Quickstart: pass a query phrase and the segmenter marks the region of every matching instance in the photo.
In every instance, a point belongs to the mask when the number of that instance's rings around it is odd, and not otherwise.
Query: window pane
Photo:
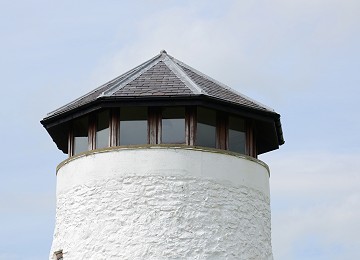
[[[199,107],[197,110],[197,121],[196,141],[196,145],[200,146],[216,148],[216,112],[213,110],[203,108]]]
[[[88,117],[83,117],[74,121],[73,125],[74,145],[74,154],[77,154],[88,150]]]
[[[110,132],[109,127],[109,111],[105,111],[98,113],[97,118],[96,145],[97,150],[99,148],[109,147],[109,136]]]
[[[127,145],[144,144],[148,144],[147,137],[147,107],[135,107],[133,108],[121,108],[120,113],[120,145]]]
[[[163,109],[162,116],[162,143],[168,143],[181,144],[185,143],[185,109],[183,108],[177,108],[173,107],[175,108],[167,108]]]
[[[229,139],[228,137],[229,142],[229,150],[232,151],[245,154],[245,139],[246,141],[245,134],[245,123],[243,119],[241,118],[229,116]]]

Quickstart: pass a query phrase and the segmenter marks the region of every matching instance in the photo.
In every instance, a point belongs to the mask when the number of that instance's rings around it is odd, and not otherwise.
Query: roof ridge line
[[[48,113],[47,113],[46,117],[52,116],[53,115],[57,113],[55,112],[62,110],[62,109],[71,105],[82,99],[87,96],[92,94],[93,93],[106,86],[112,84],[118,80],[120,80],[127,76],[129,74],[130,74],[139,68],[161,56],[161,54],[159,54],[149,60],[137,66],[122,74],[107,82],[103,84],[91,91],[68,103]],[[102,96],[102,95],[105,91],[102,92],[102,93],[95,98],[96,99]]]
[[[154,57],[153,58],[129,71],[124,79],[118,83],[120,83],[119,85],[117,84],[106,90],[101,93],[97,98],[103,97],[106,96],[110,96],[127,85],[127,84],[135,79],[148,70],[159,62],[162,55],[163,54],[159,54]]]
[[[185,84],[185,86],[189,88],[191,92],[192,92],[195,94],[203,94],[206,92],[198,86],[181,68],[180,66],[175,63],[172,59],[174,59],[173,57],[167,54],[164,55],[163,61],[172,72]]]
[[[175,61],[179,63],[183,66],[188,68],[188,69],[192,70],[201,76],[208,80],[212,81],[212,82],[217,84],[226,89],[233,92],[238,95],[246,99],[255,104],[273,112],[275,112],[275,110],[274,109],[259,102],[241,93],[225,84],[203,73],[188,65],[181,61],[174,58]]]

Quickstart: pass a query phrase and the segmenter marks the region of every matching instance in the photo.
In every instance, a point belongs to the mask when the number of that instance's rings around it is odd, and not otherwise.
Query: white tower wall
[[[253,158],[229,153],[225,151],[184,147],[145,146],[133,148],[110,148],[92,151],[85,154],[70,158],[59,165],[57,175],[57,200],[56,223],[53,242],[50,254],[51,260],[55,251],[62,250],[64,259],[228,259],[272,259],[269,188],[269,171],[265,163]]]

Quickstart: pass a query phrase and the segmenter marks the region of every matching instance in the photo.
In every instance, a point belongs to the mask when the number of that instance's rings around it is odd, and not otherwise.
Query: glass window
[[[163,109],[162,114],[162,143],[166,143],[181,144],[185,143],[185,108],[173,107],[171,108],[167,108]]]
[[[229,118],[229,122],[228,143],[228,150],[240,153],[245,153],[245,139],[246,141],[245,134],[245,123],[244,119],[236,117],[230,116]]]
[[[105,110],[107,111],[103,111],[97,114],[96,136],[96,146],[97,150],[99,148],[109,147],[110,132],[109,125],[109,111]]]
[[[216,148],[216,111],[200,107],[198,107],[197,112],[197,122],[196,141],[196,145],[200,146]]]
[[[147,132],[148,134],[147,127],[147,107],[134,107],[126,108],[120,108],[120,129],[119,127],[120,135],[120,145],[127,145],[146,144],[148,143]]]
[[[73,153],[74,155],[88,150],[88,117],[84,117],[74,120],[73,125],[73,131],[74,141],[73,145],[74,145],[73,149]]]

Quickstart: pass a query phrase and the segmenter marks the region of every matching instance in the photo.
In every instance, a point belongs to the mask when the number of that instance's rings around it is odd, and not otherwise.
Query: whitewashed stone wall
[[[58,174],[56,224],[50,259],[55,251],[63,250],[64,259],[224,259],[272,259],[269,197],[268,190],[268,170],[261,162],[224,154],[195,149],[169,148],[159,148],[128,149],[117,149],[99,153],[94,153],[71,160],[59,169]]]

